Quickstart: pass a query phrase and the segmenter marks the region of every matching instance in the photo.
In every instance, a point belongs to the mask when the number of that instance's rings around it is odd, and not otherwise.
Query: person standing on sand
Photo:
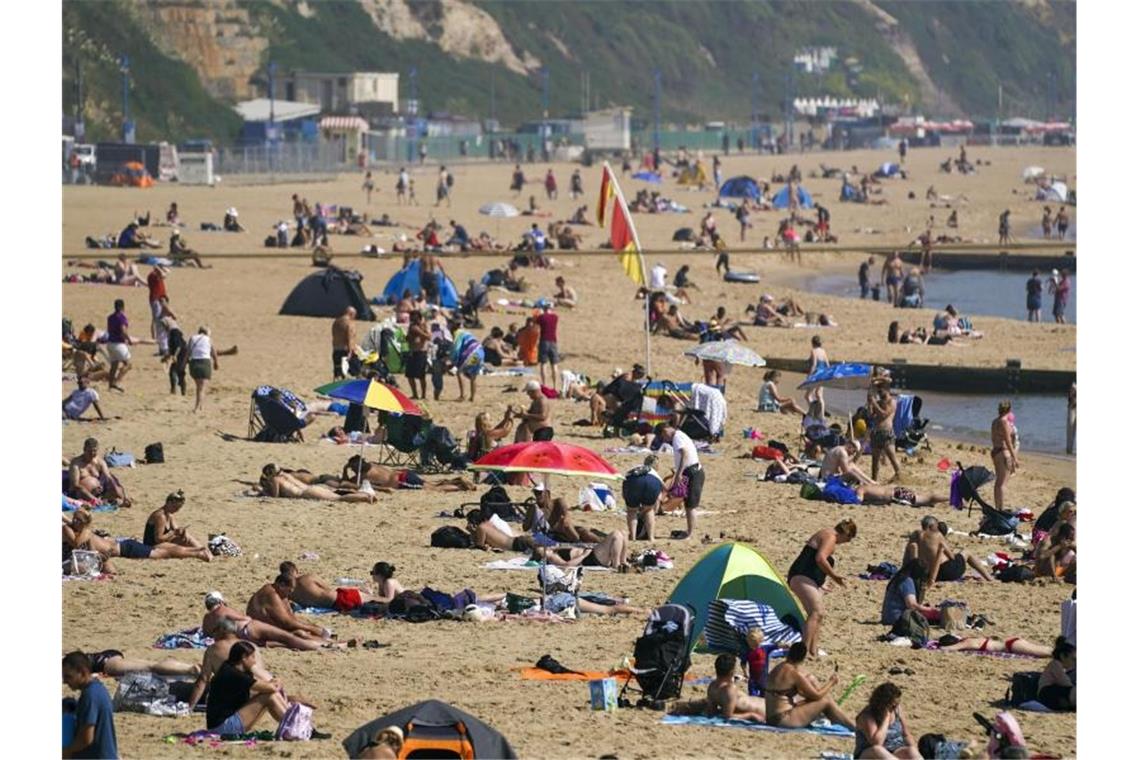
[[[413,311],[410,315],[407,337],[410,354],[405,373],[411,389],[411,399],[416,400],[427,398],[426,385],[426,378],[428,367],[428,345],[432,338],[431,332],[425,323],[422,312]]]
[[[1053,296],[1053,306],[1052,311],[1056,324],[1066,324],[1065,312],[1071,288],[1067,269],[1062,269],[1059,278],[1050,282],[1050,292]]]
[[[1011,411],[1011,403],[1007,400],[999,403],[997,416],[991,424],[991,439],[992,443],[991,458],[995,467],[996,478],[994,486],[994,504],[997,509],[1002,509],[1005,501],[1005,488],[1010,476],[1018,470],[1019,464],[1013,441],[1012,426],[1008,418]]]
[[[999,239],[999,244],[1010,244],[1013,242],[1010,234],[1010,224],[1009,219],[1011,212],[1008,208],[999,215],[999,225],[998,229]]]
[[[559,368],[560,357],[558,347],[558,316],[553,311],[553,307],[550,301],[544,301],[541,314],[534,318],[540,330],[538,354],[538,360],[540,372],[540,382],[545,385],[546,381],[545,369],[548,362],[551,367],[551,386],[555,385],[560,377]]]
[[[705,474],[694,443],[687,434],[667,423],[659,423],[654,430],[654,439],[650,448],[655,452],[667,443],[672,447],[674,462],[674,473],[669,485],[669,494],[683,496],[685,505],[686,529],[683,540],[692,539],[696,529],[696,519],[695,512],[699,508],[705,480]]]
[[[354,349],[356,343],[355,339],[353,322],[356,316],[356,309],[350,306],[333,322],[331,331],[332,337],[332,359],[334,380],[345,379],[344,366],[344,360],[348,358]],[[349,373],[354,374],[350,366]]]
[[[892,305],[897,307],[900,299],[900,285],[903,279],[903,262],[898,251],[894,251],[885,261],[880,273],[880,284],[886,284],[888,299]]]
[[[113,718],[113,705],[107,690],[100,681],[93,676],[90,659],[86,654],[80,651],[73,651],[62,659],[62,681],[70,688],[80,693],[75,716],[75,732],[72,741],[62,749],[62,758],[118,758],[119,754]]]
[[[825,612],[823,604],[824,587],[829,578],[842,588],[845,584],[843,577],[834,571],[835,560],[833,554],[837,546],[853,541],[857,534],[856,522],[849,518],[843,520],[833,528],[825,528],[818,531],[807,540],[788,571],[788,585],[802,604],[807,615],[803,633],[803,643],[811,657],[819,656],[818,640]]]
[[[200,326],[196,335],[192,336],[187,342],[187,358],[189,369],[189,373],[195,384],[195,401],[194,412],[200,411],[207,383],[212,378],[212,371],[219,369],[218,360],[218,355],[212,344],[209,327]]]
[[[114,303],[114,312],[107,318],[106,341],[106,348],[110,361],[108,376],[109,388],[122,392],[124,390],[119,383],[132,366],[130,362],[131,356],[129,347],[133,340],[127,332],[129,322],[125,313],[125,302],[121,299],[116,299]]]
[[[826,352],[822,347],[822,338],[817,335],[812,337],[811,342],[812,347],[809,359],[808,377],[817,371],[829,367],[829,362]],[[806,390],[805,399],[809,407],[814,401],[819,403],[819,415],[822,420],[825,411],[822,387],[816,387]]]
[[[860,299],[866,299],[871,291],[869,271],[874,262],[874,256],[869,256],[867,260],[861,264],[858,270],[858,280],[860,288]]]
[[[1053,223],[1051,209],[1049,206],[1045,206],[1041,222],[1043,237],[1047,240],[1051,239],[1052,235],[1052,227]]]
[[[1056,236],[1058,240],[1066,240],[1067,232],[1069,225],[1069,219],[1065,207],[1063,206],[1058,209],[1055,219]]]
[[[371,196],[375,186],[373,180],[371,171],[367,171],[361,188],[366,192],[366,204],[370,206],[371,200]]]
[[[1043,284],[1039,276],[1039,271],[1035,269],[1026,283],[1026,297],[1027,321],[1032,322],[1040,322],[1040,314],[1042,303]]]
[[[900,480],[901,473],[895,454],[895,440],[893,429],[896,407],[896,401],[889,391],[889,384],[878,388],[868,399],[868,404],[874,426],[871,433],[872,468],[871,479],[878,482],[879,465],[882,457],[886,457],[894,469],[894,475],[891,482]]]

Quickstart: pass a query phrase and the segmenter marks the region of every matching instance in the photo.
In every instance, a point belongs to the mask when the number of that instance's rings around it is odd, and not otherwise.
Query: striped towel
[[[801,632],[781,621],[771,606],[751,600],[737,600],[715,599],[708,603],[708,621],[703,632],[709,651],[742,654],[745,650],[744,637],[750,628],[760,628],[769,642],[797,642],[802,640]]]

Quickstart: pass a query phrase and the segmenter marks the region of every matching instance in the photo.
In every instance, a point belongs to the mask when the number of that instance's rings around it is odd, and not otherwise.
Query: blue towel
[[[94,512],[115,512],[118,508],[112,504],[100,504],[93,507],[88,507],[89,511]],[[75,507],[69,502],[67,496],[62,496],[62,511],[66,512],[75,511]]]
[[[718,717],[679,715],[667,715],[661,719],[661,723],[669,725],[696,725],[708,727],[717,727],[738,728],[754,731],[761,731],[781,733],[810,733],[839,738],[851,738],[855,736],[854,732],[840,725],[832,725],[820,727],[794,728],[787,728],[741,720],[728,720]]]
[[[196,627],[160,636],[154,644],[154,648],[161,649],[205,649],[215,641],[210,637],[205,635],[200,627]]]

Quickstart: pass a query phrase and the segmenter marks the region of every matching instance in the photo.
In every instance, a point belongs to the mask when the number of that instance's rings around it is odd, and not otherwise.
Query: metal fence
[[[269,174],[309,174],[334,173],[347,170],[351,165],[345,161],[343,147],[337,143],[319,142],[309,143],[298,142],[294,143],[281,143],[269,146],[231,147],[217,149],[214,170],[218,175]]]

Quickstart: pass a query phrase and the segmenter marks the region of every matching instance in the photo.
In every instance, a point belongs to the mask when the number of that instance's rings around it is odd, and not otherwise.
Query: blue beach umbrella
[[[837,363],[818,369],[803,381],[797,388],[804,390],[825,387],[851,390],[866,389],[870,384],[872,369],[871,365],[856,363]]]

